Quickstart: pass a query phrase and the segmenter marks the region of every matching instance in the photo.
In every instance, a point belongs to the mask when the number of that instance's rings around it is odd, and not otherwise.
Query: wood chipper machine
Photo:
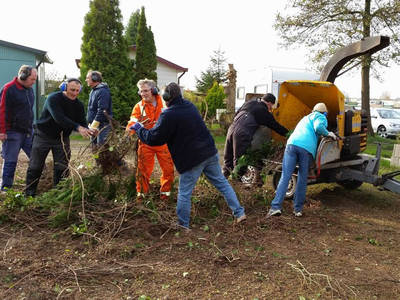
[[[378,51],[389,45],[389,37],[380,36],[368,38],[350,45],[339,50],[329,61],[323,71],[319,81],[287,81],[281,84],[276,108],[272,111],[275,119],[281,124],[290,130],[295,128],[301,118],[311,113],[313,106],[319,102],[324,102],[328,110],[328,130],[335,132],[340,139],[336,141],[324,137],[320,139],[315,162],[310,168],[308,184],[336,182],[346,188],[353,189],[366,182],[400,194],[400,182],[393,177],[400,175],[400,170],[387,174],[378,176],[381,148],[378,144],[375,158],[360,153],[366,149],[367,139],[368,115],[360,110],[345,109],[345,97],[335,85],[334,81],[339,71],[350,59],[364,54]],[[281,164],[277,163],[277,167],[269,171],[273,176],[273,186],[276,190],[281,174]],[[297,175],[295,171],[291,179],[286,197],[290,199],[294,194],[297,181]],[[286,142],[284,138],[272,131],[270,136],[276,141]],[[271,161],[264,160],[267,166]]]

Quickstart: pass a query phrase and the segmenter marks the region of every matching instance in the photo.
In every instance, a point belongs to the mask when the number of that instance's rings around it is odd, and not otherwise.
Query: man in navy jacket
[[[86,82],[92,89],[89,96],[87,115],[87,120],[89,124],[89,128],[98,130],[99,132],[97,136],[92,139],[93,144],[101,145],[104,144],[108,134],[110,130],[109,122],[107,118],[104,113],[105,110],[111,118],[112,116],[112,103],[111,94],[109,88],[107,84],[102,82],[103,81],[102,74],[98,71],[88,71],[86,78]]]
[[[27,65],[22,65],[19,70],[18,75],[10,82],[4,85],[0,92],[0,140],[3,142],[1,155],[3,159],[1,189],[2,191],[12,187],[19,153],[22,148],[28,157],[30,157],[32,144],[33,122],[33,115],[34,93],[32,87],[37,78],[37,70],[31,66]]]
[[[190,102],[182,98],[180,87],[175,83],[170,83],[165,89],[163,97],[168,107],[160,116],[155,126],[151,129],[147,129],[141,126],[139,122],[132,126],[141,141],[152,146],[167,144],[176,168],[180,175],[178,193],[177,208],[178,224],[189,229],[191,206],[191,198],[192,192],[200,175],[204,173],[210,182],[222,193],[238,223],[246,219],[244,209],[240,204],[234,191],[222,173],[219,163],[218,153],[213,139],[201,117],[196,107]]]

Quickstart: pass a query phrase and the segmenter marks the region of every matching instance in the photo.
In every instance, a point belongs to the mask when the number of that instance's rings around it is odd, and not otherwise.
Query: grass
[[[367,146],[365,151],[364,152],[365,154],[376,155],[377,143],[381,143],[382,147],[381,157],[387,158],[391,158],[393,150],[394,144],[396,144],[400,143],[400,141],[395,139],[384,138],[377,136],[368,136],[367,139]]]

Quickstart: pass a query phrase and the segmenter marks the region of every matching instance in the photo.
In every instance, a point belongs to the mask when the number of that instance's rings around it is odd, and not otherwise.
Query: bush
[[[227,97],[226,96],[224,92],[224,88],[216,82],[215,81],[211,89],[209,89],[205,98],[205,100],[208,106],[208,113],[207,117],[213,118],[216,114],[216,109],[223,108],[225,108],[225,104],[223,100]]]

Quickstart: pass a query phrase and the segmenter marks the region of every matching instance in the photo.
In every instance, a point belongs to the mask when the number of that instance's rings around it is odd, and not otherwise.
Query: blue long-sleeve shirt
[[[316,154],[318,139],[319,136],[327,136],[329,132],[328,132],[327,128],[328,124],[327,119],[322,113],[316,111],[302,118],[289,138],[286,145],[292,144],[302,148],[306,150],[313,155],[315,159]]]

